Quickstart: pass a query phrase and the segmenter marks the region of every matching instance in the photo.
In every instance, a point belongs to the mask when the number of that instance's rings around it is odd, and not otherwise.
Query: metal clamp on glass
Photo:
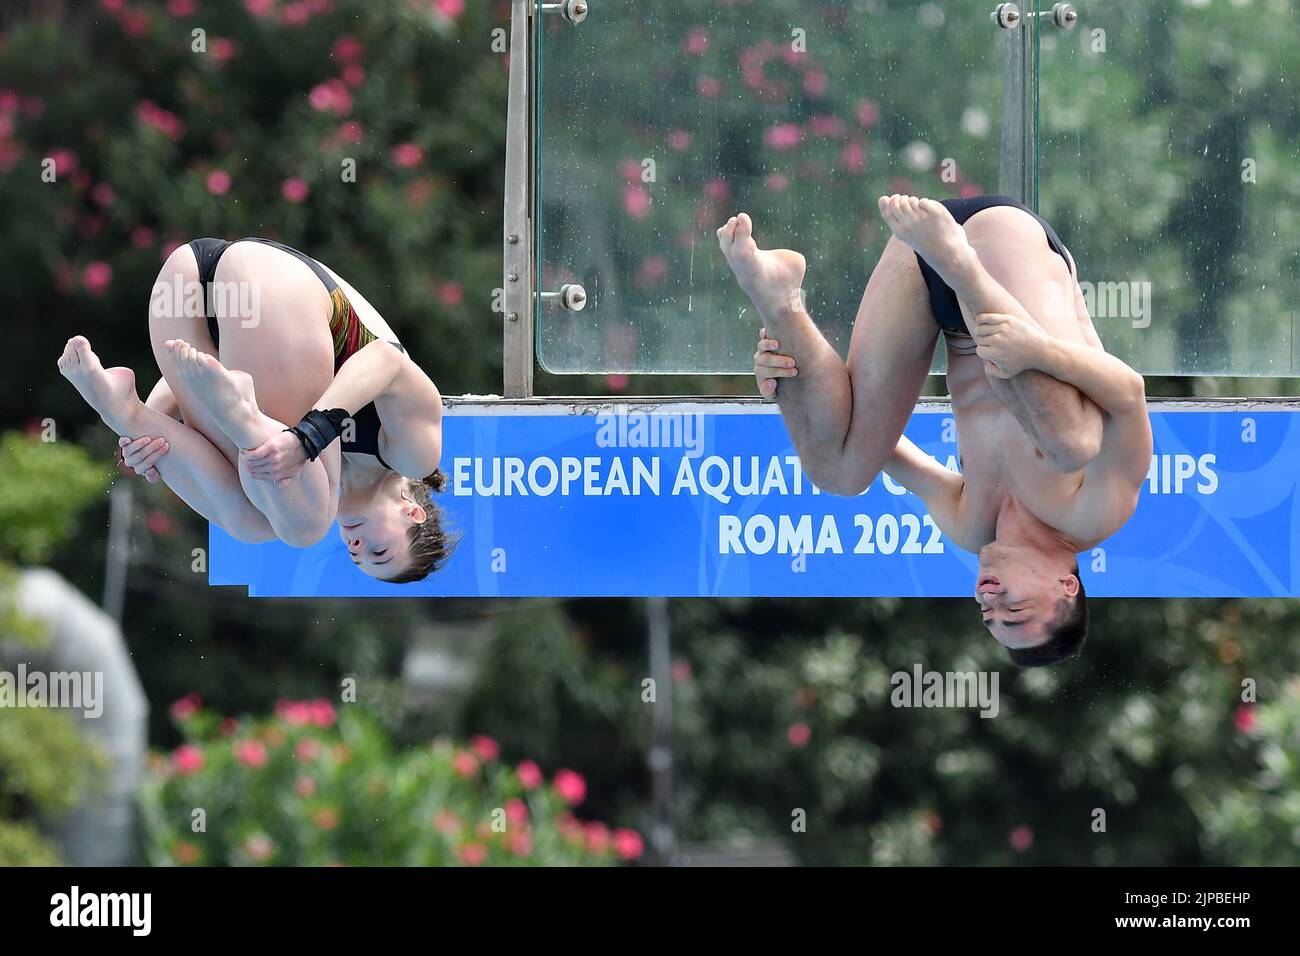
[[[1049,11],[1042,11],[1037,14],[1040,20],[1049,18],[1056,27],[1066,30],[1073,29],[1078,23],[1078,12],[1072,4],[1066,3],[1055,3]]]
[[[542,13],[559,13],[567,20],[575,24],[581,24],[586,18],[589,11],[588,0],[562,0],[562,2],[554,3],[539,3],[538,10]]]
[[[1021,13],[1017,4],[1008,2],[1000,3],[991,15],[991,19],[1002,29],[1014,29],[1020,25],[1022,18]]]
[[[582,311],[587,303],[587,295],[583,286],[575,283],[562,285],[558,292],[542,292],[539,296],[543,302],[558,299],[562,308],[571,311]]]

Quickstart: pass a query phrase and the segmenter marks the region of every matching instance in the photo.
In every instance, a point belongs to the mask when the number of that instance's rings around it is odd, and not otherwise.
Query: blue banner
[[[944,539],[919,499],[882,475],[864,494],[849,498],[822,493],[804,476],[781,417],[772,405],[670,404],[629,407],[517,406],[507,415],[486,405],[452,407],[444,421],[444,467],[449,489],[435,498],[460,542],[447,567],[417,584],[393,585],[371,579],[354,567],[336,528],[319,544],[301,551],[279,543],[242,545],[214,526],[210,531],[210,584],[246,586],[251,596],[409,597],[416,596],[850,596],[963,597],[972,595],[977,559]],[[1296,485],[1300,466],[1300,412],[1244,406],[1239,410],[1152,412],[1155,452],[1137,513],[1121,531],[1079,559],[1089,595],[1119,597],[1297,596],[1300,590],[1293,564],[1297,543]],[[906,433],[925,451],[955,470],[957,450],[950,411],[939,406],[914,413]]]

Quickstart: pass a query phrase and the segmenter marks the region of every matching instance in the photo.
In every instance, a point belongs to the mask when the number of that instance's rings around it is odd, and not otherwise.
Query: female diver
[[[85,336],[70,338],[58,363],[61,372],[119,436],[123,463],[151,481],[162,480],[197,512],[245,543],[279,539],[298,548],[322,539],[336,518],[353,562],[368,575],[398,584],[419,580],[443,566],[454,546],[429,492],[442,490],[446,479],[440,470],[443,405],[436,386],[408,356],[383,318],[358,292],[325,266],[295,249],[267,239],[220,240],[207,238],[178,247],[164,265],[153,288],[148,324],[154,355],[163,377],[145,402],[139,401],[132,369],[104,368]]]

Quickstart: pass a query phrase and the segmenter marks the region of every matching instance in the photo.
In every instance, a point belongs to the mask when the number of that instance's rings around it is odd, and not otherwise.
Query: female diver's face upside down
[[[410,528],[424,522],[427,516],[424,508],[412,498],[404,478],[394,475],[372,486],[346,490],[340,498],[337,516],[341,537],[348,549],[352,561],[367,575],[381,580],[397,577],[405,570],[409,562]]]

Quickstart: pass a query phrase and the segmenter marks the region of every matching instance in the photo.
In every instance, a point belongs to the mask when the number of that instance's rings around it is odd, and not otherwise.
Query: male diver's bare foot
[[[779,326],[780,317],[786,310],[803,311],[801,287],[806,269],[806,260],[800,253],[786,249],[760,250],[753,237],[753,222],[747,214],[740,213],[717,231],[720,246],[739,283],[771,328],[775,324]]]
[[[267,425],[271,420],[262,414],[257,405],[253,380],[246,372],[226,369],[214,355],[197,349],[179,338],[165,342],[179,375],[191,388],[196,398],[211,415],[219,428],[241,449],[257,448],[276,428]]]
[[[881,197],[878,202],[880,213],[895,235],[918,253],[962,299],[969,297],[973,291],[972,282],[982,268],[963,228],[940,202],[930,199],[895,194]]]
[[[122,436],[135,437],[134,424],[136,412],[142,405],[136,392],[134,371],[124,367],[105,368],[84,335],[69,339],[57,364],[61,374],[71,382],[86,401],[109,427]]]

